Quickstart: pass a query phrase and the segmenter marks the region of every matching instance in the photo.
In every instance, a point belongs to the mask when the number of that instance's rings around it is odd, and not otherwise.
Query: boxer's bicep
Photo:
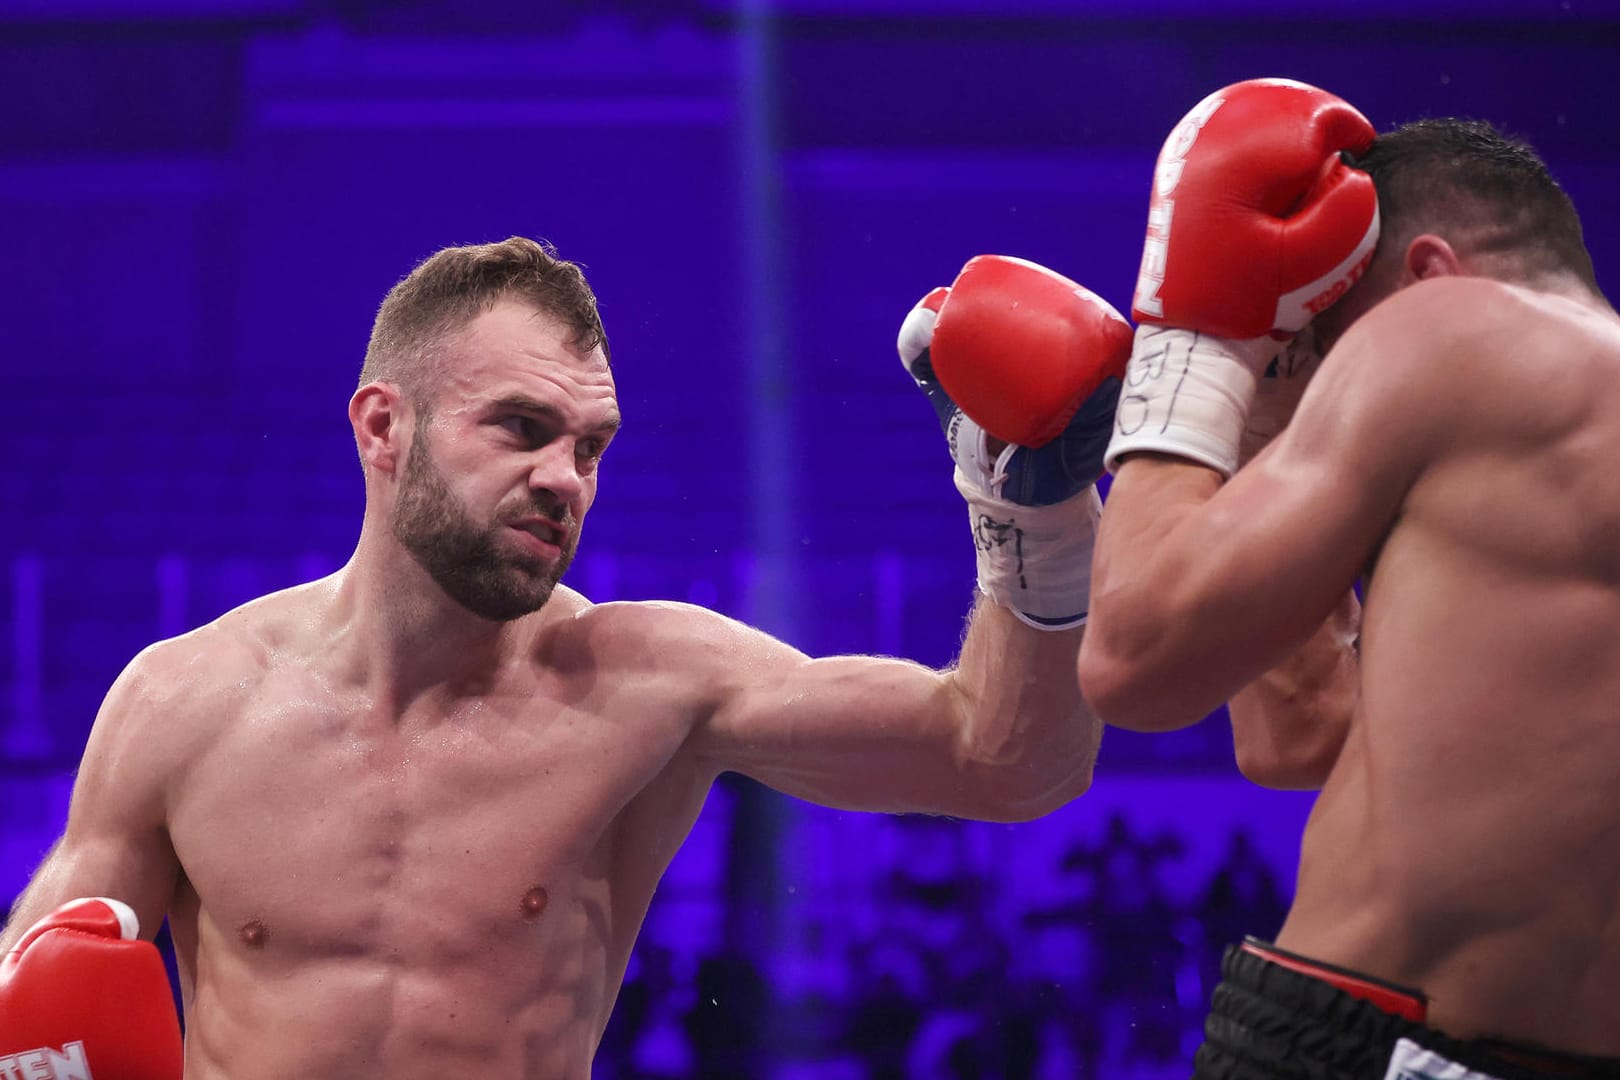
[[[790,668],[739,686],[705,726],[701,748],[718,769],[738,772],[786,794],[825,806],[869,812],[920,812],[993,819],[1023,816],[1010,806],[999,776],[1008,770],[976,741],[972,706],[955,678],[908,661],[877,657],[847,656],[800,660]]]
[[[949,681],[936,672],[904,660],[855,656],[814,659],[800,657],[758,672],[756,677],[739,682],[709,722],[705,743],[721,768],[740,772],[787,794],[822,804],[860,810],[906,811],[936,804],[946,776],[956,776],[957,734],[964,706]]]
[[[1433,364],[1409,335],[1384,334],[1348,335],[1302,396],[1295,416],[1274,443],[1232,479],[1210,508],[1288,581],[1302,581],[1321,612],[1332,610],[1367,566],[1395,522],[1409,492],[1451,422],[1449,401]],[[1288,597],[1279,594],[1275,604],[1285,607]]]
[[[1000,606],[983,600],[973,615],[958,668],[941,671],[904,659],[874,656],[842,656],[814,659],[741,624],[712,622],[722,636],[705,647],[705,666],[718,674],[718,693],[693,735],[693,749],[714,771],[737,771],[787,794],[824,805],[863,811],[932,813],[989,820],[1020,820],[1046,813],[1087,789],[1101,729],[1080,700],[1073,667],[1080,631],[1045,632],[1029,628]]]
[[[1346,596],[1394,523],[1422,463],[1419,430],[1425,421],[1389,387],[1366,387],[1329,381],[1333,373],[1325,370],[1303,399],[1298,414],[1277,440],[1237,475],[1202,509],[1202,528],[1248,593],[1240,608],[1258,628],[1275,628],[1278,632],[1261,634],[1271,646],[1285,639],[1290,648],[1299,645]]]
[[[179,866],[168,837],[164,802],[167,768],[162,739],[153,731],[164,722],[152,710],[168,693],[154,695],[148,653],[134,660],[110,690],[97,715],[74,782],[65,829],[38,869],[9,921],[7,936],[69,899],[81,896],[108,896],[125,901],[137,911],[145,938],[156,934],[179,877]]]

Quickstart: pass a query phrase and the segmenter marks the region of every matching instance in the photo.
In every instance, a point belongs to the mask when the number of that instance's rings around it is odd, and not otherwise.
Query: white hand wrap
[[[1010,610],[1024,623],[1041,630],[1063,630],[1083,625],[1088,614],[1092,556],[1101,500],[1095,485],[1058,503],[1038,508],[1014,503],[1001,497],[1008,461],[1022,448],[1009,444],[992,460],[989,455],[984,432],[960,414],[951,440],[959,461],[954,477],[957,488],[967,502],[977,557],[979,591]]]
[[[1215,337],[1188,330],[1145,324],[1138,327],[1116,414],[1115,431],[1105,456],[1105,467],[1112,473],[1124,455],[1142,450],[1184,457],[1214,469],[1227,478],[1238,468],[1241,440],[1260,376],[1284,345],[1268,337],[1240,340]]]

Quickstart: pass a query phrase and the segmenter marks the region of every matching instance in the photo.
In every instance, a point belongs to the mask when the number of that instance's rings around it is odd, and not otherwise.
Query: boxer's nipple
[[[242,924],[238,931],[238,935],[243,944],[252,949],[261,949],[266,945],[269,935],[269,929],[261,920],[254,918]]]

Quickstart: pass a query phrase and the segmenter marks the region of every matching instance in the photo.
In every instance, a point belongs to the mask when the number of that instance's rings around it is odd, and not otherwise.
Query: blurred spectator
[[[1219,981],[1220,960],[1226,946],[1237,943],[1248,933],[1270,941],[1281,926],[1288,904],[1274,872],[1255,849],[1249,829],[1240,826],[1232,833],[1224,860],[1204,891],[1195,911],[1203,936],[1200,960],[1200,979],[1206,992]]]
[[[699,963],[696,981],[696,1000],[683,1016],[683,1026],[692,1049],[696,1075],[715,1080],[754,1080],[765,1073],[763,1052],[771,1049],[766,1040],[773,1012],[771,994],[752,961],[739,953],[727,951],[706,957]]]

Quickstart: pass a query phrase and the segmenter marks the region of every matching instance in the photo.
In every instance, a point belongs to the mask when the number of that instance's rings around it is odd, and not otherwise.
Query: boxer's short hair
[[[594,294],[579,265],[560,258],[551,243],[514,236],[498,243],[448,247],[426,258],[388,292],[378,309],[360,376],[360,384],[381,380],[395,382],[415,397],[420,397],[428,381],[437,350],[444,340],[502,299],[517,299],[561,320],[573,330],[572,344],[587,351],[600,347],[606,356],[608,344]]]
[[[1530,273],[1573,272],[1596,291],[1596,281],[1577,210],[1530,145],[1504,134],[1484,121],[1445,118],[1414,121],[1381,135],[1354,164],[1370,173],[1377,190],[1385,237],[1403,244],[1423,232],[1435,232],[1458,246],[1459,239],[1476,252],[1513,257]]]

